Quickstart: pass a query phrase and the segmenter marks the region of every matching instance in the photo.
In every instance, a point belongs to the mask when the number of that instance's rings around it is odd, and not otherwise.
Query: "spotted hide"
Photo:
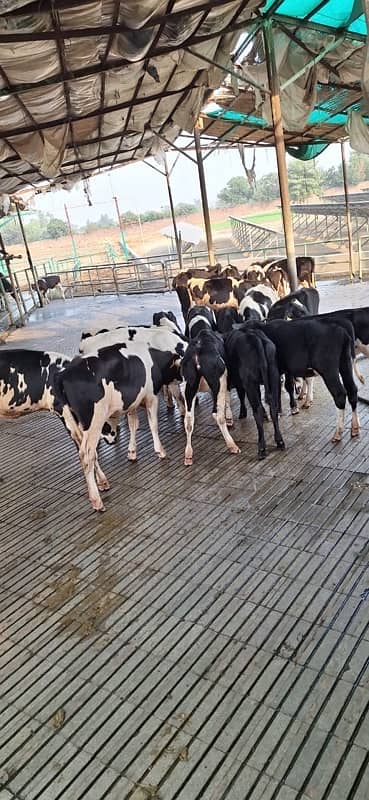
[[[78,422],[81,433],[80,458],[86,480],[90,502],[95,510],[104,510],[99,490],[109,488],[109,483],[102,472],[95,478],[96,452],[97,444],[104,425],[108,419],[127,414],[131,435],[130,444],[131,456],[135,458],[136,411],[141,404],[145,404],[156,453],[161,458],[165,457],[165,452],[159,438],[157,414],[158,408],[158,393],[162,386],[180,378],[179,367],[187,345],[182,338],[172,332],[156,328],[157,338],[155,343],[138,339],[95,348],[94,354],[76,358],[58,375],[57,387],[60,404],[69,407]]]

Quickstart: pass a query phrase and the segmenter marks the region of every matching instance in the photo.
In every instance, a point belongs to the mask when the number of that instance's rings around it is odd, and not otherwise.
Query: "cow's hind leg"
[[[358,393],[356,384],[354,380],[353,373],[352,362],[350,356],[346,353],[341,357],[340,368],[340,373],[352,411],[351,430],[351,438],[357,438],[360,434],[360,424],[357,409],[357,403]]]
[[[240,406],[239,419],[247,418],[247,408],[245,402],[245,392],[243,388],[244,387],[238,386],[236,388],[240,403]]]
[[[261,400],[260,388],[259,384],[252,385],[250,381],[248,381],[246,387],[247,397],[251,406],[258,433],[258,457],[260,461],[266,457],[266,446],[264,432],[264,409]]]
[[[130,435],[128,447],[127,458],[131,461],[136,461],[137,457],[136,434],[138,427],[138,416],[137,411],[133,411],[127,413],[127,419]]]
[[[300,412],[296,400],[294,388],[294,380],[292,376],[286,373],[285,378],[285,388],[289,396],[290,400],[290,407],[292,416]]]
[[[274,429],[274,437],[277,448],[281,450],[285,450],[285,445],[279,426],[277,407],[276,404],[271,401],[269,404],[270,412]]]
[[[334,373],[321,375],[333,399],[338,410],[336,429],[331,441],[334,443],[341,441],[344,428],[344,423],[346,399],[346,392],[340,380],[338,370]]]
[[[83,432],[79,455],[82,467],[85,477],[88,489],[89,498],[94,510],[103,511],[105,510],[100,496],[96,479],[102,488],[108,488],[108,486],[101,485],[105,477],[98,464],[96,453],[97,447],[103,426],[106,419],[106,411],[104,407],[104,400],[95,403],[94,411],[92,421],[89,429]],[[97,473],[95,480],[95,469]]]
[[[304,383],[306,384],[306,395],[302,395],[301,398],[302,402],[300,407],[304,409],[310,408],[313,402],[313,396],[314,378],[310,377],[305,379]]]
[[[227,386],[227,374],[225,371],[218,379],[215,375],[210,379],[206,378],[212,392],[214,401],[216,401],[216,421],[225,441],[227,447],[230,452],[234,454],[241,453],[240,449],[234,441],[227,427],[225,413],[226,408]]]
[[[166,457],[166,454],[159,437],[158,428],[158,397],[153,395],[150,399],[146,400],[146,405],[148,420],[153,440],[155,453],[162,459]]]
[[[83,438],[82,432],[70,409],[66,404],[57,413],[61,419],[72,440],[76,446],[79,454]],[[101,468],[98,459],[97,452],[95,452],[94,465],[97,486],[102,491],[108,490],[110,486],[109,482],[105,474]]]
[[[225,415],[226,419],[226,423],[228,427],[233,427],[233,417],[230,400],[230,393],[228,389],[226,393]]]
[[[197,396],[197,392],[199,384],[199,379],[197,374],[193,383],[185,382],[184,390],[183,394],[185,403],[185,412],[184,423],[186,434],[186,445],[184,462],[185,466],[191,466],[193,462],[192,436],[194,427],[194,413]]]

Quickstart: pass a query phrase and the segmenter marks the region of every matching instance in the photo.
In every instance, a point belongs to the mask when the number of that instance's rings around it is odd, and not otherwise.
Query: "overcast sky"
[[[111,197],[117,195],[121,211],[129,210],[137,213],[150,209],[158,209],[163,205],[169,205],[165,178],[143,163],[136,163],[90,178],[90,187],[93,206],[88,207],[81,183],[70,192],[62,190],[37,196],[35,200],[35,207],[41,210],[51,212],[54,216],[64,217],[64,204],[67,204],[72,224],[83,225],[87,219],[96,220],[102,213],[106,213],[114,218],[115,210]],[[234,150],[222,151],[209,156],[205,161],[205,170],[208,195],[210,204],[215,204],[218,192],[224,187],[230,178],[243,174],[243,169],[238,152]],[[175,204],[182,201],[191,202],[200,197],[197,167],[184,156],[180,156],[172,174],[172,190]],[[275,148],[258,148],[256,152],[256,174],[258,179],[264,174],[276,170]],[[317,165],[326,167],[340,163],[340,145],[331,145],[317,160]],[[246,152],[246,163],[251,166],[253,151]],[[172,165],[176,154],[168,153],[168,162]]]

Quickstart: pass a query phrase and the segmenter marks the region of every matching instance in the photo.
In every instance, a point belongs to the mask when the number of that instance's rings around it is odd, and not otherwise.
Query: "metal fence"
[[[95,265],[86,265],[80,264],[78,268],[60,269],[60,264],[57,272],[66,291],[66,298],[76,298],[88,295],[163,292],[171,290],[173,277],[181,270],[176,255],[165,255],[136,259],[119,263],[102,263]],[[12,271],[16,291],[13,296],[4,292],[0,280],[0,332],[12,327],[25,324],[27,318],[34,309],[40,307],[40,301],[34,286],[31,270],[28,268]],[[314,245],[310,243],[296,244],[296,255],[314,255],[316,264],[317,279],[327,279],[336,278],[346,279],[350,277],[350,267],[348,257],[348,244],[346,239],[328,239]],[[264,246],[252,250],[224,249],[216,251],[216,258],[222,265],[235,264],[241,272],[250,262],[250,255],[256,260],[264,260],[270,257],[285,256],[284,247]],[[359,279],[369,277],[369,238],[365,236],[355,240],[354,265],[354,276]],[[183,269],[207,266],[208,262],[208,254],[204,251],[183,255]],[[36,273],[39,278],[54,271],[50,269],[50,260],[35,266]]]

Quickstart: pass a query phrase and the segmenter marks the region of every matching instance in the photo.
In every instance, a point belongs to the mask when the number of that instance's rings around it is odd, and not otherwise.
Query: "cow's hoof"
[[[127,457],[127,459],[133,462],[137,460],[137,452],[132,450],[128,450]]]
[[[159,451],[155,451],[159,459],[165,459],[166,457],[166,452],[162,447]]]
[[[285,444],[283,440],[281,440],[276,443],[277,449],[281,450],[285,450],[286,448]]]
[[[229,445],[228,448],[229,452],[232,454],[237,454],[241,453],[241,451],[239,447],[234,443],[233,445]]]
[[[99,491],[108,491],[110,488],[110,484],[108,480],[106,479],[99,482],[97,482],[97,484]]]
[[[104,512],[105,510],[104,504],[103,504],[101,499],[100,498],[97,500],[91,500],[91,504],[93,509],[96,511],[100,512]]]
[[[193,462],[193,460],[192,456],[185,456],[184,463],[185,466],[192,466]]]
[[[356,427],[352,426],[351,429],[351,438],[356,438],[360,436],[360,431],[359,427],[355,426]]]
[[[258,458],[259,460],[263,460],[265,459],[267,454],[265,449],[258,451]]]
[[[332,443],[335,444],[340,442],[342,438],[342,434],[338,433],[335,433],[331,440]]]
[[[299,408],[297,407],[293,407],[295,408],[291,408],[291,415],[297,415],[299,412]]]
[[[234,424],[233,419],[234,418],[226,418],[226,424],[228,428],[232,428]]]

